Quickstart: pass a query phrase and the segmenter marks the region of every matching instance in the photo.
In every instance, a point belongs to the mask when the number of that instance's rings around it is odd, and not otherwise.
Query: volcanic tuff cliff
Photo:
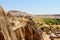
[[[3,11],[2,7],[0,7],[0,40],[40,40],[41,38],[41,37],[40,33],[35,24],[31,17],[32,16],[25,13],[26,12],[14,11],[9,11],[7,14],[7,16],[4,10]],[[37,37],[38,37],[38,38],[37,39]]]

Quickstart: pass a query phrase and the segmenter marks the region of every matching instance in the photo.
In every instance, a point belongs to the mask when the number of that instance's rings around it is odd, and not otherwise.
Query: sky
[[[5,11],[14,10],[22,11],[23,12],[27,12],[29,14],[38,15],[51,14],[60,14],[60,0],[0,0],[0,4],[3,8]]]

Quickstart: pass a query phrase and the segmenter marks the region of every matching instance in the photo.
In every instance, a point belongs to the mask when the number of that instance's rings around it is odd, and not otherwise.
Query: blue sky
[[[60,14],[60,0],[0,0],[0,4],[4,9],[6,11],[13,10],[17,10],[29,13],[30,14],[35,14],[33,15],[38,14]]]

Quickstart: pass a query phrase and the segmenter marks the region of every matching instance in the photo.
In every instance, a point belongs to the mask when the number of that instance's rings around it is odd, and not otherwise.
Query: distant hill
[[[53,14],[55,15],[35,15],[35,17],[42,18],[60,18],[60,14],[55,14],[57,15]]]

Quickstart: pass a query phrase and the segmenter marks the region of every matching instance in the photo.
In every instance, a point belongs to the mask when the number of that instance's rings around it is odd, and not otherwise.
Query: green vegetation
[[[54,19],[50,18],[49,20],[49,18],[45,18],[44,21],[46,24],[52,25],[57,24],[55,25],[60,25],[60,19]]]
[[[33,18],[33,21],[36,23],[37,27],[40,27],[38,28],[47,33],[51,30],[55,32],[56,31],[60,31],[60,19],[56,18]]]

